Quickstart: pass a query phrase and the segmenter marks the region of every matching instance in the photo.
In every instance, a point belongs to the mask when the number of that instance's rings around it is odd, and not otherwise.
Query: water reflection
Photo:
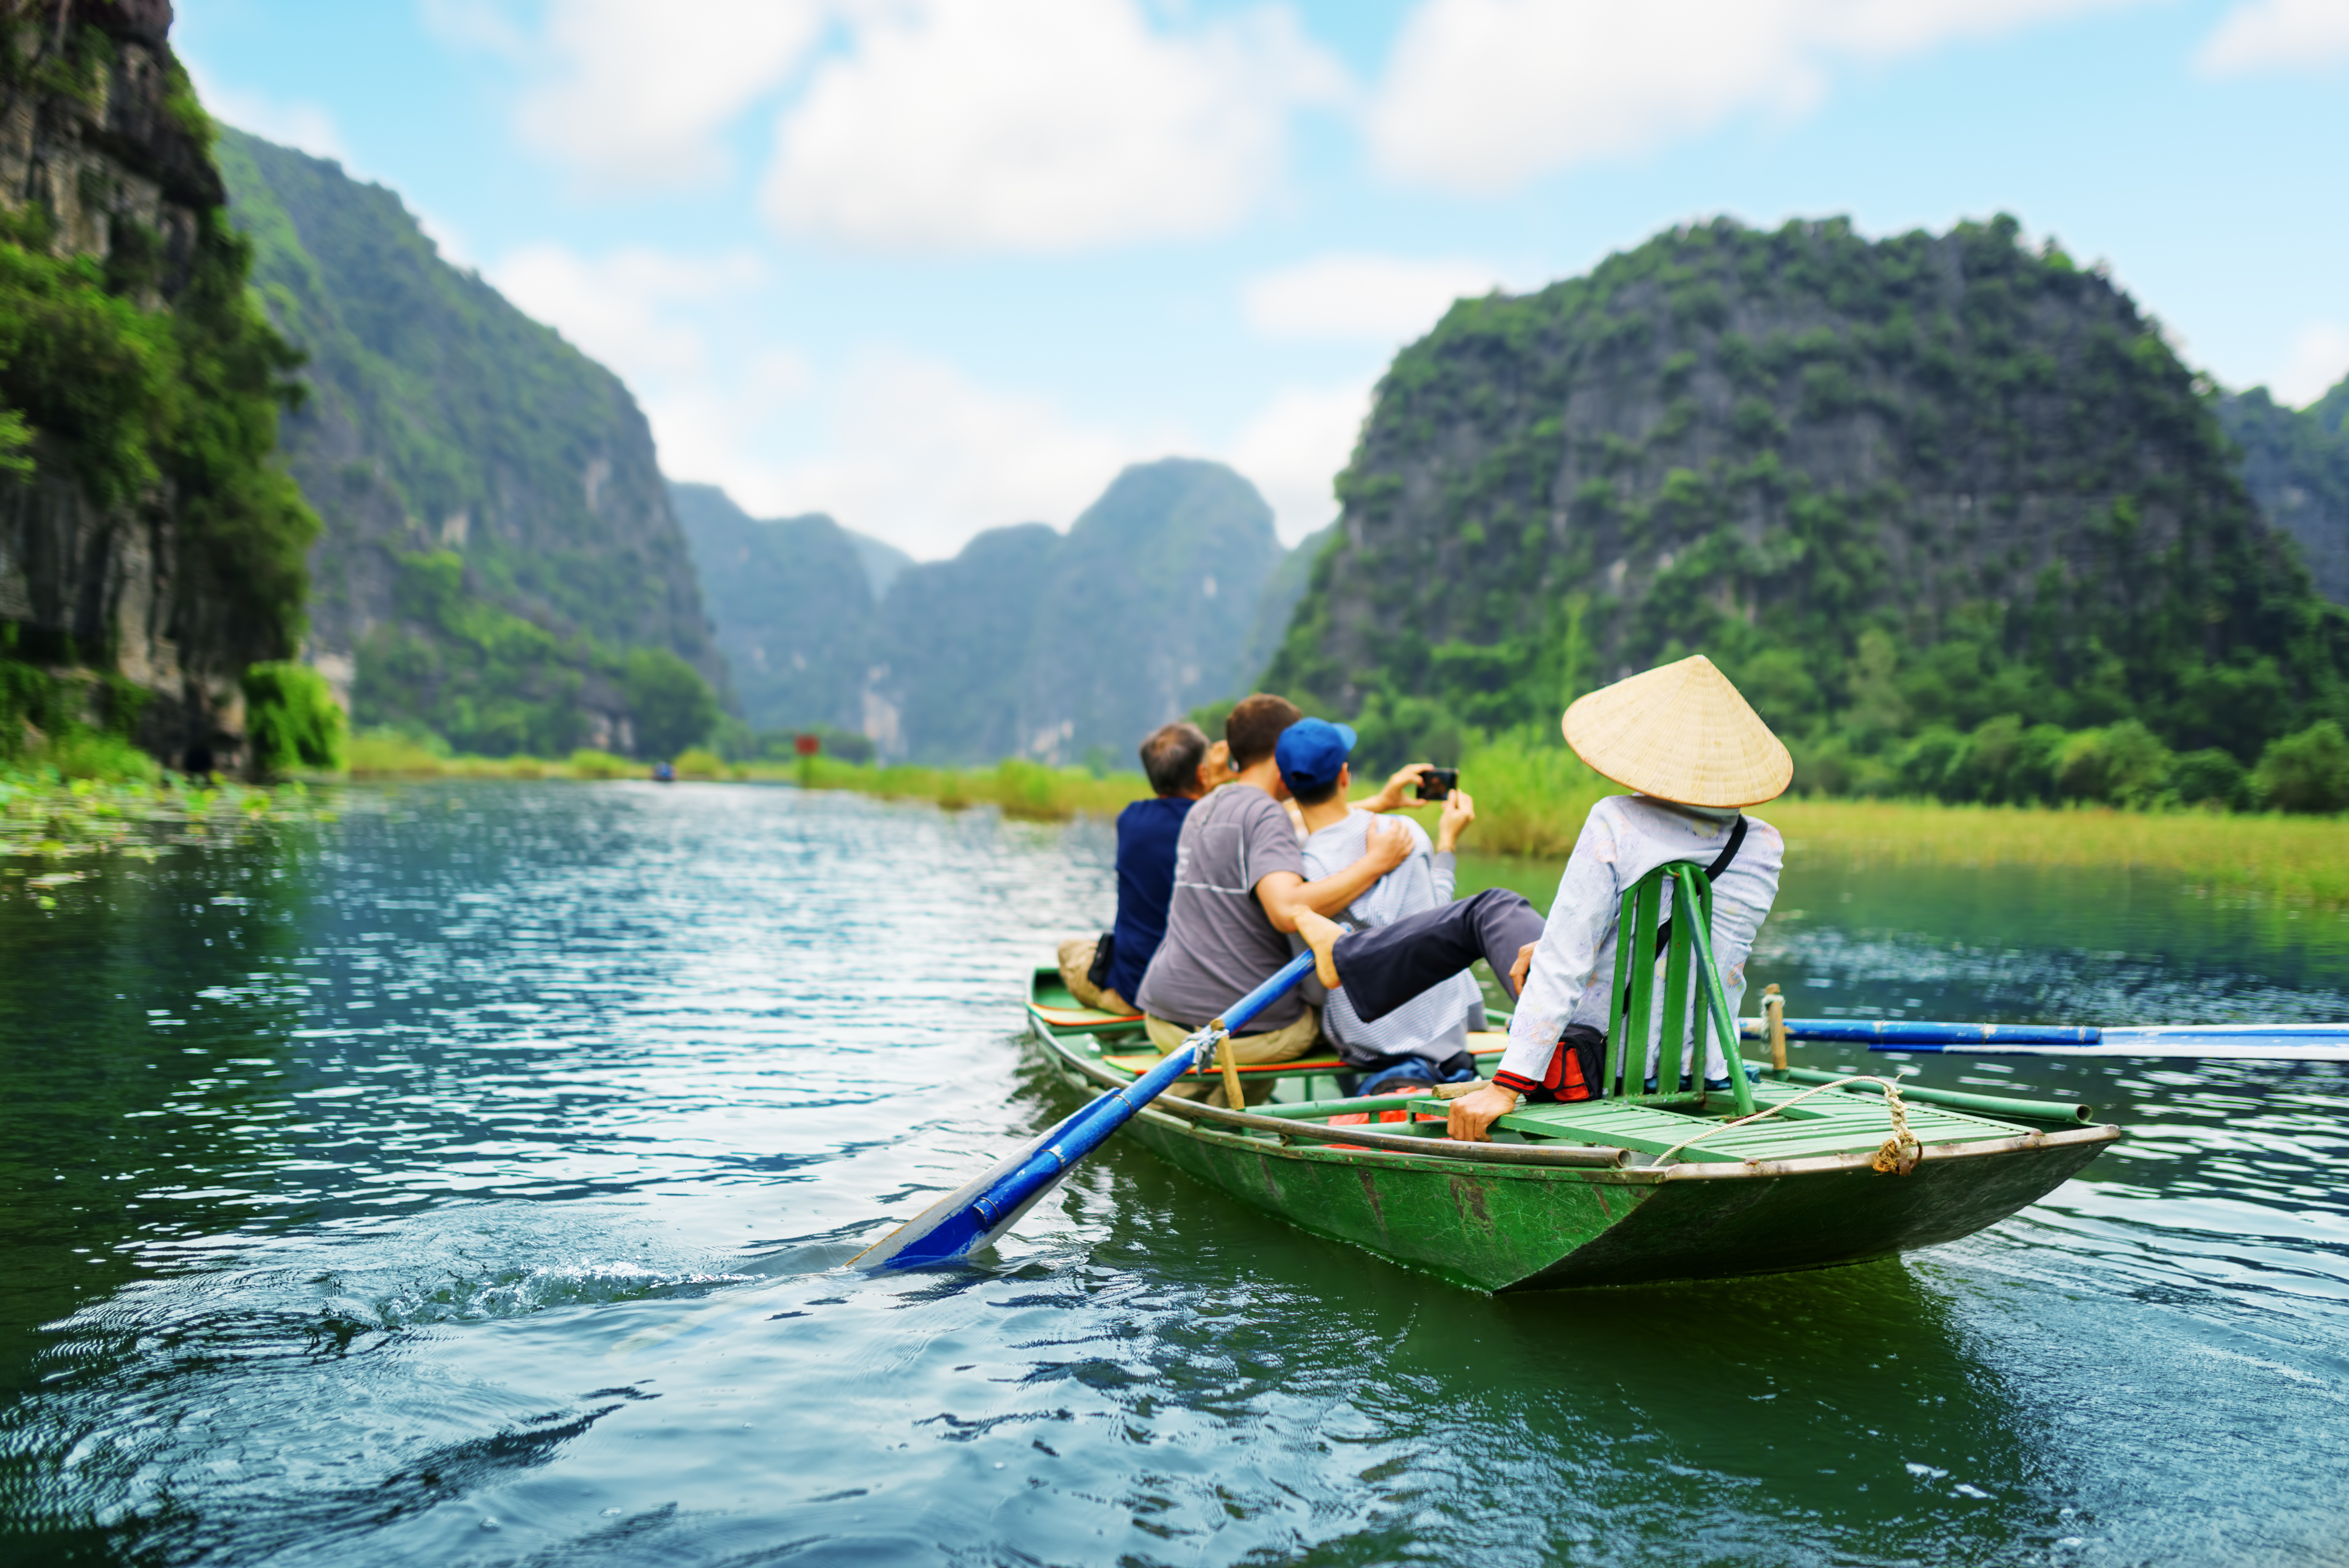
[[[301,996],[302,950],[293,917],[312,894],[315,846],[298,826],[212,849],[186,849],[154,861],[100,859],[47,911],[26,896],[0,896],[0,1179],[10,1194],[4,1228],[12,1265],[0,1290],[0,1389],[24,1386],[23,1333],[153,1267],[167,1266],[192,1236],[234,1226],[257,1199],[251,1174],[269,1162],[284,1040]]]
[[[307,862],[191,862],[139,904],[58,910],[40,965],[0,973],[9,1070],[35,1091],[3,1108],[21,1272],[5,1332],[25,1376],[0,1421],[0,1527],[47,1554],[188,1561],[1656,1562],[2292,1561],[2342,1534],[2344,1258],[2339,1069],[1933,1061],[1946,1081],[2080,1093],[2140,1130],[2052,1199],[1993,1231],[1910,1262],[1716,1285],[1491,1299],[1452,1289],[1240,1209],[1135,1150],[1112,1146],[978,1271],[877,1282],[828,1272],[878,1230],[1069,1104],[1017,1042],[1017,985],[1047,940],[1107,915],[1107,835],[769,789],[546,784],[365,792]],[[2140,966],[2137,994],[2277,996],[2322,1010],[2343,990],[2323,940],[2165,930],[2184,905],[2118,917],[2106,892],[2004,887],[1940,923],[1915,877],[1885,893],[1822,869],[1774,942],[1780,973],[1969,1017],[2003,1006],[2116,1007],[2111,952]],[[208,900],[265,872],[274,892],[247,907]]]

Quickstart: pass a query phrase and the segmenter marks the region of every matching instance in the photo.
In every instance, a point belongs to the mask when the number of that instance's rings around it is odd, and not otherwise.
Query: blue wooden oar
[[[1784,1022],[1788,1040],[1867,1044],[1872,1052],[2016,1055],[2196,1058],[2209,1060],[2349,1061],[2349,1023],[2101,1026],[1968,1023],[1922,1021],[1789,1018]],[[1767,1024],[1763,1019],[1740,1019],[1742,1037],[1767,1038]]]
[[[1099,1097],[971,1181],[939,1200],[854,1260],[851,1266],[867,1270],[919,1268],[954,1262],[988,1245],[1007,1231],[1076,1164],[1146,1105],[1194,1068],[1205,1072],[1224,1036],[1240,1029],[1313,969],[1312,953],[1299,955],[1135,1081]]]

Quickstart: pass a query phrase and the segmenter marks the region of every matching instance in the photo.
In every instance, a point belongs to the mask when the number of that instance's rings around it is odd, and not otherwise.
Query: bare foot
[[[1314,954],[1316,974],[1325,988],[1335,991],[1342,986],[1333,961],[1334,944],[1346,931],[1337,923],[1309,909],[1299,911],[1298,929]]]

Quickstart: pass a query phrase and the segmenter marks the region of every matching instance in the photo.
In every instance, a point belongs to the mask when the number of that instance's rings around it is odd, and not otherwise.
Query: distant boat
[[[666,783],[675,783],[677,776],[673,764],[666,760],[654,764],[651,774],[653,782]]]
[[[1473,1288],[1498,1292],[1761,1274],[1855,1262],[1960,1239],[2014,1214],[2075,1175],[2121,1134],[2117,1127],[2093,1124],[2091,1106],[1899,1086],[1909,1143],[1900,1143],[1880,1084],[1798,1069],[1760,1071],[1748,1103],[1778,1113],[1738,1127],[1733,1092],[1699,1089],[1525,1107],[1496,1123],[1498,1142],[1460,1143],[1446,1137],[1442,1103],[1423,1096],[1342,1099],[1335,1056],[1236,1069],[1242,1083],[1272,1082],[1272,1100],[1243,1110],[1226,1109],[1219,1073],[1207,1073],[1216,1104],[1162,1096],[1127,1121],[1123,1134],[1195,1179],[1300,1228]],[[1053,969],[1037,969],[1027,998],[1030,1026],[1062,1081],[1088,1096],[1131,1083],[1161,1061],[1136,1015],[1111,1015],[1079,1005]],[[1506,1014],[1487,1013],[1488,1032],[1470,1034],[1471,1050],[1488,1075],[1506,1046]]]

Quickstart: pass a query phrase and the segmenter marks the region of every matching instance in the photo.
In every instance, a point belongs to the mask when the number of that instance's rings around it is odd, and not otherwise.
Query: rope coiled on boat
[[[1661,1167],[1685,1149],[1720,1133],[1756,1122],[1825,1092],[1857,1084],[1875,1085],[1883,1090],[1892,1134],[1877,1151],[1870,1164],[1876,1171],[1906,1176],[1913,1171],[1921,1158],[1921,1146],[1908,1126],[1905,1103],[1894,1080],[1874,1075],[1852,1075],[1823,1084],[1744,1117],[1713,1126],[1657,1156],[1652,1163]]]

